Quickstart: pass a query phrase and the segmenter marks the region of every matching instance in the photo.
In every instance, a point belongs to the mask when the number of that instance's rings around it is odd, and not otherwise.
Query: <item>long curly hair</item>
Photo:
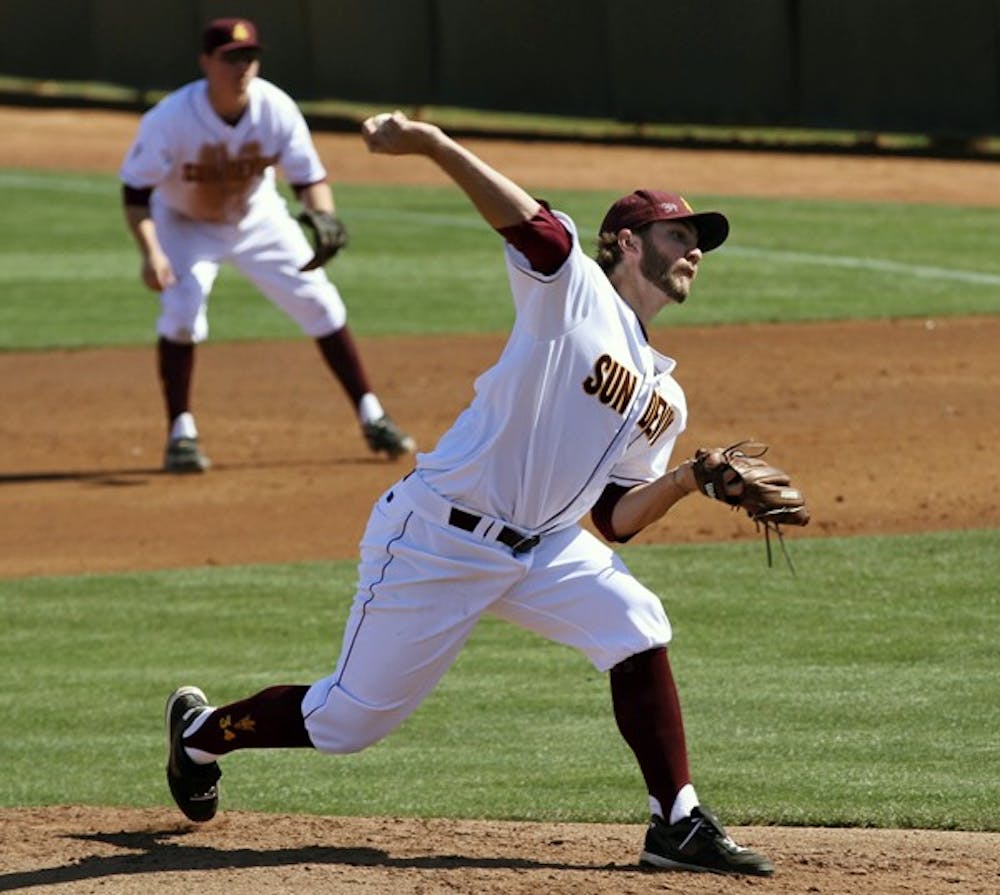
[[[606,230],[598,235],[595,261],[608,277],[617,266],[622,257],[622,252],[618,242],[617,234]]]

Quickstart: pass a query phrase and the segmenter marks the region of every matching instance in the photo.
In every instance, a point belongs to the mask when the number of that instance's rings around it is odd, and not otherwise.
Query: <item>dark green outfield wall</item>
[[[811,127],[956,136],[1000,134],[1000,0],[757,0],[245,0],[237,4],[212,0],[0,0],[0,74],[45,79],[110,82],[147,90],[169,89],[197,76],[195,57],[201,23],[216,15],[243,15],[256,19],[268,48],[265,73],[301,99],[334,98],[384,104],[428,104],[612,118],[621,121]]]

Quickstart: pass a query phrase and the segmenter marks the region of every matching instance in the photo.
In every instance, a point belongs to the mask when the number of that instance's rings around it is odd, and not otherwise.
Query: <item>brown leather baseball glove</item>
[[[700,449],[695,453],[693,471],[699,489],[708,496],[744,510],[753,521],[804,526],[810,518],[802,493],[792,486],[789,475],[761,458],[769,446],[748,440],[739,442],[726,448]]]
[[[693,471],[698,487],[705,495],[724,502],[736,509],[743,509],[753,522],[764,529],[768,566],[772,563],[770,536],[772,532],[777,536],[790,569],[795,572],[786,550],[779,526],[783,524],[802,526],[808,524],[810,517],[802,492],[791,485],[789,474],[760,458],[769,449],[767,445],[748,440],[739,442],[726,448],[700,449],[696,452],[693,463]]]
[[[313,270],[322,266],[335,256],[339,250],[347,245],[347,231],[343,224],[337,217],[327,212],[304,208],[298,216],[297,220],[303,227],[310,239],[314,248],[314,257],[299,269],[303,272]]]

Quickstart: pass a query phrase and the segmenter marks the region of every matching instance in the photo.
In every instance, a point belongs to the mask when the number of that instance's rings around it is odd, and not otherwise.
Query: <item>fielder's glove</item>
[[[791,484],[789,474],[760,458],[769,449],[767,445],[751,441],[743,441],[726,448],[700,449],[696,452],[693,463],[694,476],[699,489],[704,494],[745,512],[759,526],[763,526],[767,548],[768,565],[772,564],[769,534],[774,531],[785,550],[779,526],[783,524],[802,526],[808,524],[810,518],[803,494]]]
[[[335,216],[327,212],[304,208],[297,219],[306,231],[314,248],[314,257],[299,269],[304,272],[320,268],[336,255],[339,250],[347,245],[347,232],[342,222]]]

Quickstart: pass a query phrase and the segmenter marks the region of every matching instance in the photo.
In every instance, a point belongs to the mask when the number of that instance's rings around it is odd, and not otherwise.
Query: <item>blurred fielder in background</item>
[[[414,441],[395,426],[375,394],[346,321],[346,309],[337,289],[321,268],[346,242],[346,231],[335,216],[332,191],[302,115],[293,100],[276,86],[258,77],[263,50],[254,23],[246,19],[216,19],[204,28],[199,63],[204,76],[167,96],[144,116],[121,169],[125,218],[142,255],[142,280],[161,295],[161,314],[157,323],[159,368],[167,414],[167,441],[163,468],[169,472],[201,472],[210,465],[200,446],[190,398],[196,346],[208,336],[207,302],[221,263],[231,263],[315,340],[323,358],[356,409],[364,438],[371,450],[395,458],[415,450]],[[300,218],[316,239],[313,247],[289,212],[275,185],[275,166],[279,164],[304,208]],[[247,371],[250,389],[253,376],[266,376],[266,371]]]

